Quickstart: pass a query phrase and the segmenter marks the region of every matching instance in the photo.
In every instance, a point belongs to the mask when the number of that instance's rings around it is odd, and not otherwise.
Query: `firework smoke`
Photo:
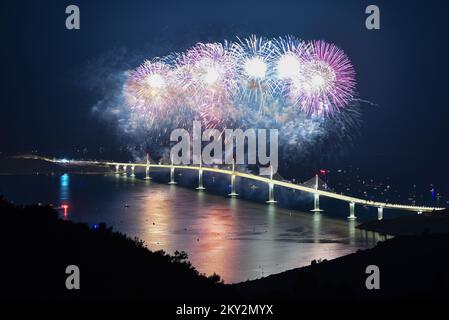
[[[279,129],[280,146],[285,152],[285,158],[294,154],[296,159],[306,156],[328,141],[341,141],[349,139],[359,122],[358,100],[355,96],[355,72],[348,58],[343,51],[334,45],[323,41],[304,41],[292,36],[269,39],[252,36],[235,42],[211,43],[199,43],[182,53],[148,59],[135,69],[127,72],[122,91],[120,126],[140,139],[139,145],[156,144],[158,149],[167,148],[169,133],[176,128],[191,129],[193,120],[200,120],[204,128],[216,128],[220,130],[227,128],[256,128]]]

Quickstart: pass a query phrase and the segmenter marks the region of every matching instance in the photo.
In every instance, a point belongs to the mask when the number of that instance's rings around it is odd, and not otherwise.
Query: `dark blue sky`
[[[115,1],[111,0],[67,1],[19,1],[1,2],[1,78],[0,151],[25,151],[33,148],[52,150],[74,145],[94,146],[113,144],[116,132],[90,114],[91,106],[101,98],[101,94],[89,89],[90,83],[85,74],[89,65],[96,64],[106,55],[110,62],[115,55],[125,50],[124,61],[134,68],[138,55],[154,56],[183,50],[199,41],[219,41],[253,33],[266,36],[296,35],[306,39],[323,39],[335,43],[345,50],[355,66],[360,97],[375,103],[380,107],[364,106],[361,132],[355,143],[355,154],[407,159],[434,170],[449,160],[448,119],[449,30],[446,15],[449,8],[445,1],[351,1],[300,0],[290,1],[192,1]],[[81,31],[69,31],[65,29],[65,7],[70,4],[78,4],[81,11]],[[365,27],[365,7],[370,4],[379,5],[381,12],[381,31],[368,31]],[[107,76],[107,71],[98,78]]]

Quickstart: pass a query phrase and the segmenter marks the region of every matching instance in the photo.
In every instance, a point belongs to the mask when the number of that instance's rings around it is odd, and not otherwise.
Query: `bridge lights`
[[[349,220],[354,220],[356,219],[355,212],[355,204],[354,202],[350,202],[349,204],[350,214],[348,217]]]
[[[317,213],[323,211],[321,208],[320,210],[319,195],[318,193],[314,193],[314,209],[310,211]]]
[[[277,201],[275,201],[274,196],[274,185],[273,183],[269,183],[269,200],[265,203],[272,204],[277,203]]]
[[[198,172],[198,180],[199,186],[195,189],[200,190],[205,190],[205,187],[203,185],[203,171],[201,168]]]
[[[277,202],[274,198],[274,185],[271,181],[269,184],[269,200],[266,202],[269,204],[273,204]],[[272,182],[273,178],[273,168],[274,167],[270,166],[271,173],[270,174],[270,179]]]
[[[143,179],[147,180],[151,180],[151,178],[149,174],[150,172],[150,166],[148,165],[147,164],[145,174],[145,178]]]
[[[378,219],[379,221],[383,219],[383,207],[378,207]]]
[[[236,177],[233,173],[231,176],[231,193],[227,196],[234,197],[238,196],[238,194],[236,192],[236,185],[235,181]]]
[[[177,184],[175,180],[175,168],[172,166],[170,169],[170,182],[167,184],[173,185]]]
[[[149,153],[147,153],[146,156],[146,165],[145,176],[144,180],[151,180],[151,178],[149,174],[150,172],[150,166]]]

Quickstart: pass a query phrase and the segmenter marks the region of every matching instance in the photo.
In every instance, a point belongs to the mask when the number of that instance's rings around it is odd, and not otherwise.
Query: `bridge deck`
[[[301,191],[326,197],[366,206],[377,207],[392,209],[420,212],[430,212],[444,210],[445,208],[430,207],[422,206],[415,206],[400,204],[387,203],[367,200],[317,189],[284,181],[274,180],[269,178],[241,172],[223,169],[209,167],[193,166],[180,165],[158,164],[134,163],[104,162],[100,161],[64,161],[38,157],[34,157],[34,158],[61,164],[62,163],[68,164],[87,165],[120,166],[136,167],[165,168],[169,169],[173,168],[178,169],[191,170],[216,173],[239,177],[287,188]]]

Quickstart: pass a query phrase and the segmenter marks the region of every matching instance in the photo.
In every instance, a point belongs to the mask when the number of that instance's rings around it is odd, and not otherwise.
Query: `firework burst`
[[[297,59],[300,61],[299,67],[299,71],[296,76],[291,77],[289,85],[289,94],[295,104],[299,106],[301,110],[308,114],[331,114],[338,111],[348,105],[351,100],[353,100],[355,87],[355,72],[349,60],[343,51],[334,45],[321,41],[315,41],[311,43],[311,49],[304,51],[302,55]]]
[[[124,86],[124,97],[131,110],[131,113],[141,118],[151,125],[160,118],[166,117],[177,103],[178,96],[171,80],[171,67],[160,59],[153,59],[155,60],[145,62],[135,70],[131,72]]]
[[[291,36],[283,37],[274,40],[275,43],[274,74],[276,81],[274,81],[274,92],[279,95],[283,95],[287,93],[289,86],[294,79],[301,77],[302,65],[305,59],[305,55],[310,53],[311,47],[309,43],[302,41],[295,37]]]
[[[162,146],[173,128],[191,129],[193,119],[201,120],[203,127],[221,129],[233,127],[279,129],[279,137],[286,154],[295,154],[294,150],[305,155],[324,141],[343,140],[351,134],[351,128],[357,127],[359,116],[355,97],[355,72],[345,53],[335,45],[321,41],[307,42],[292,36],[270,39],[253,36],[234,42],[212,43],[199,43],[182,53],[145,61],[142,65],[129,72],[123,87],[124,106],[129,116],[121,121],[132,131]]]
[[[237,81],[235,71],[235,61],[229,53],[228,47],[227,43],[223,44],[219,43],[199,43],[180,56],[176,63],[176,80],[184,94],[185,103],[198,113],[206,127],[216,127],[222,125],[232,111],[232,98],[237,88]]]
[[[245,39],[238,39],[238,42],[232,44],[231,49],[231,54],[234,58],[236,62],[236,71],[238,76],[239,88],[239,99],[245,100],[246,104],[251,104],[255,103],[261,108],[267,99],[271,98],[273,81],[273,69],[272,65],[275,51],[275,46],[271,40],[253,35]]]

